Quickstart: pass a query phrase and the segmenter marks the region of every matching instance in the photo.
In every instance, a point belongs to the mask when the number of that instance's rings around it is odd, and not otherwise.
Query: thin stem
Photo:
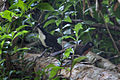
[[[99,11],[102,18],[103,18],[105,25],[105,26],[110,37],[112,41],[115,48],[119,54],[120,54],[119,50],[111,34],[107,24],[105,21],[104,17],[101,11]]]

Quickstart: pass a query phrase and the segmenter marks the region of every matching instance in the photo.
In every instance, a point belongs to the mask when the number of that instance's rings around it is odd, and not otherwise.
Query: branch
[[[97,23],[99,24],[95,24],[89,25],[92,27],[99,28],[106,29],[105,24],[101,24]],[[120,31],[120,27],[116,26],[113,26],[109,24],[107,24],[109,29],[111,30]]]
[[[106,28],[111,39],[115,48],[119,54],[120,54],[119,50],[111,34],[108,26],[106,22],[105,21],[104,16],[100,10],[101,17],[103,18],[105,25]]]

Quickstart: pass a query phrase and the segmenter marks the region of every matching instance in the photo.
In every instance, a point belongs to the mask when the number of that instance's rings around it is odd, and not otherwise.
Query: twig
[[[35,30],[37,26],[41,24],[41,22],[40,21],[44,13],[43,11],[39,17],[38,22],[37,20],[38,24],[33,28],[33,32]],[[44,21],[43,20],[43,22],[44,22]]]
[[[38,24],[39,23],[44,13],[44,11],[43,11],[40,16],[38,20]]]
[[[70,45],[72,46],[67,47],[64,49],[57,52],[55,52],[51,54],[49,55],[53,57],[55,57],[53,56],[59,55],[65,51],[66,49],[71,48],[76,46],[74,45]],[[72,73],[72,65],[74,58],[74,54],[73,54],[71,62],[71,67],[69,79],[71,77]]]
[[[51,54],[49,55],[53,57],[55,57],[53,56],[59,55],[65,51],[66,49],[74,47],[74,45],[70,45],[72,46],[66,47],[66,48],[59,51],[55,52]]]
[[[39,57],[38,55],[34,61],[35,63],[36,61],[36,60],[40,58],[44,55],[47,50],[46,48],[41,54]]]
[[[33,46],[34,45],[39,42],[39,41],[40,40],[36,41],[25,46],[28,47]]]
[[[107,24],[105,21],[104,17],[101,11],[100,12],[101,16],[103,19],[108,33],[112,41],[115,48],[119,54],[120,54],[119,50],[111,34]]]
[[[109,60],[110,60],[120,57],[120,55],[116,55],[114,56],[109,58]]]
[[[72,74],[72,71],[73,67],[72,66],[74,58],[74,53],[73,53],[71,62],[71,66],[69,78],[69,80]]]

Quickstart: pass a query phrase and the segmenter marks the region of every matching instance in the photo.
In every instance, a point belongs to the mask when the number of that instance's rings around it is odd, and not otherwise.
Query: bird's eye
[[[89,46],[93,46],[92,42],[91,44],[90,42]]]

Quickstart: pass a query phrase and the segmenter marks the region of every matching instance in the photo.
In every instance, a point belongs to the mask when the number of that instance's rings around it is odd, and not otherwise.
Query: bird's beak
[[[34,32],[37,32],[38,31],[36,25],[33,29]]]

